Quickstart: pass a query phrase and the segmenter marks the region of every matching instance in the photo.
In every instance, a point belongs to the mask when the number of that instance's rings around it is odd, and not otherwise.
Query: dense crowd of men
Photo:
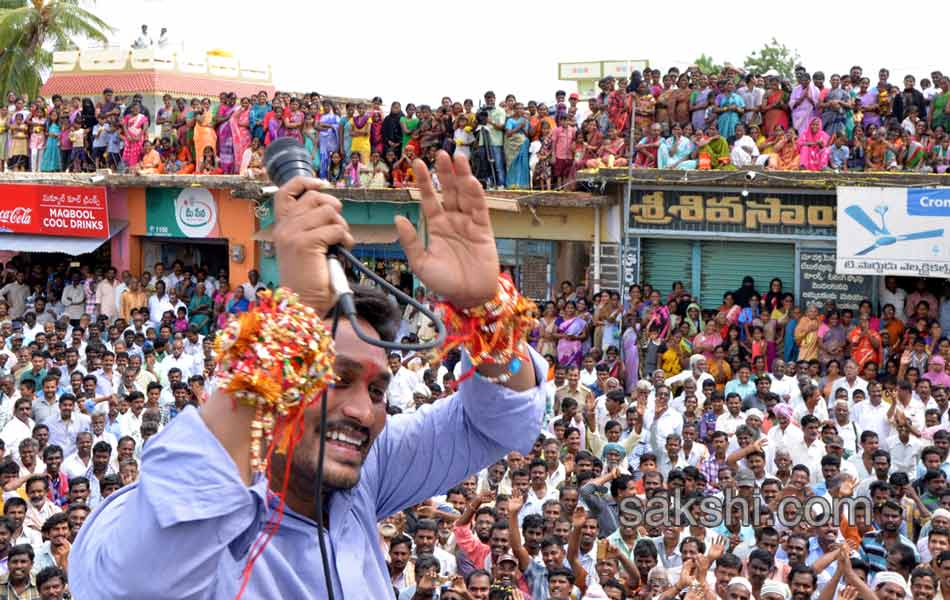
[[[877,307],[799,306],[778,279],[762,294],[749,277],[713,311],[677,282],[668,293],[644,283],[620,294],[563,281],[539,307],[539,324],[528,340],[548,361],[544,429],[527,456],[515,451],[419,505],[381,520],[379,533],[398,600],[623,598],[765,600],[936,598],[950,585],[950,427],[947,364],[950,342],[942,333],[950,315],[949,295],[932,281],[883,279]],[[139,276],[109,267],[30,264],[19,256],[0,273],[0,434],[3,516],[0,520],[0,598],[63,598],[71,544],[89,513],[118,488],[135,483],[150,441],[189,404],[200,406],[213,390],[212,336],[231,316],[245,311],[264,284],[253,270],[246,282],[232,286],[225,271],[213,274],[199,266],[157,264]],[[418,411],[452,393],[462,369],[457,351],[440,360],[433,354],[391,353],[387,399],[390,415]],[[683,522],[674,510],[658,522],[643,520],[643,506],[709,498],[744,498],[758,519],[710,525]],[[807,500],[870,497],[872,508],[817,525]],[[408,341],[433,339],[434,330],[421,314],[405,306],[399,336]],[[377,272],[411,290],[404,268],[379,262]],[[416,289],[417,299],[432,302],[426,290]]]

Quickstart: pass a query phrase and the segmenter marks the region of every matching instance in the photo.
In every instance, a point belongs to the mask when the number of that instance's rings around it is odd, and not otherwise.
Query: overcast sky
[[[928,77],[931,70],[950,68],[930,61],[941,55],[946,43],[941,35],[885,36],[882,22],[876,23],[852,3],[803,0],[785,10],[759,3],[759,9],[720,10],[706,1],[661,2],[649,3],[627,0],[602,0],[598,2],[546,3],[487,0],[461,3],[431,0],[400,3],[372,1],[330,4],[303,0],[281,0],[276,4],[240,0],[201,2],[177,0],[99,0],[93,9],[116,28],[116,41],[129,45],[145,22],[156,39],[161,26],[167,26],[173,39],[196,49],[220,48],[265,59],[272,67],[277,88],[365,98],[380,95],[387,103],[393,100],[437,103],[442,96],[478,98],[489,87],[500,95],[514,93],[521,99],[550,100],[558,87],[572,91],[574,83],[557,81],[558,61],[648,59],[655,68],[684,67],[704,52],[718,61],[741,65],[746,55],[773,37],[798,51],[806,68],[824,70],[827,75],[860,63],[868,74],[889,66],[895,84],[907,73]]]

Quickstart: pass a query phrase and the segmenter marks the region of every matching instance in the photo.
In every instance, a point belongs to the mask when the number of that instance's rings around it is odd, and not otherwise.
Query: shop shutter
[[[768,291],[770,280],[776,277],[782,279],[784,291],[795,293],[794,269],[795,251],[795,244],[776,244],[726,241],[701,241],[701,287],[700,296],[701,304],[704,309],[715,309],[721,305],[723,293],[737,289],[746,275],[753,277],[757,289],[762,295]]]
[[[687,240],[649,238],[642,240],[641,257],[641,284],[649,284],[661,293],[661,297],[665,300],[671,291],[674,281],[682,281],[686,290],[691,290],[692,258],[692,242]]]

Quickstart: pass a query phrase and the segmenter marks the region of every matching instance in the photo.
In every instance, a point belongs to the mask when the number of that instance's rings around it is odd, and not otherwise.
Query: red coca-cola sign
[[[109,237],[109,228],[106,191],[104,187],[57,186],[52,185],[0,184],[0,234],[31,234],[105,239]]]

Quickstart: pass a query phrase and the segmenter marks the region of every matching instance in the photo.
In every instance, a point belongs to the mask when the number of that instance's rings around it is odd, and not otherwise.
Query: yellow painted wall
[[[530,210],[524,209],[519,212],[512,212],[497,210],[490,211],[495,237],[504,238],[590,242],[594,242],[594,207],[539,207],[535,209],[537,220]],[[602,219],[606,211],[601,209]],[[605,234],[602,227],[601,235]]]

